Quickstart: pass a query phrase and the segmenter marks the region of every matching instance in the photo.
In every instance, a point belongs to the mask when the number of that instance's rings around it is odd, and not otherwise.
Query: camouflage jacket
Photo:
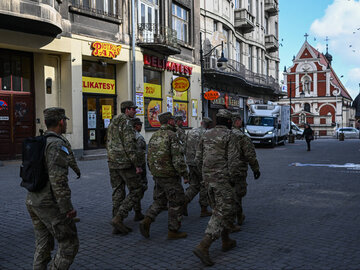
[[[238,150],[235,146],[231,130],[224,126],[219,125],[214,128],[206,131],[201,138],[199,144],[198,148],[196,152],[195,160],[199,169],[202,173],[203,178],[205,182],[214,182],[226,180],[229,181],[235,174],[234,166],[232,163],[234,157],[238,155]]]
[[[254,171],[258,171],[259,169],[259,164],[257,160],[255,148],[249,137],[244,134],[241,130],[236,128],[232,128],[232,132],[234,136],[236,136],[235,142],[238,149],[238,153],[239,155],[240,156],[236,157],[236,163],[234,160],[234,165],[238,170],[238,172],[245,172],[248,170],[248,166],[249,164],[253,172]]]
[[[45,152],[45,161],[49,176],[49,180],[44,188],[37,192],[28,192],[26,203],[28,205],[43,207],[59,207],[60,212],[65,214],[72,210],[73,208],[71,200],[71,191],[69,187],[67,175],[68,175],[69,159],[69,152],[66,141],[63,140],[62,136],[52,136],[47,138],[47,142]],[[57,133],[46,131],[45,134],[51,133],[56,135]]]
[[[195,158],[196,152],[197,149],[200,141],[201,136],[203,135],[206,130],[206,129],[202,127],[198,127],[188,131],[186,138],[185,149],[186,163],[190,166],[196,166]]]
[[[176,126],[176,134],[178,138],[181,145],[181,150],[184,155],[185,152],[186,135],[186,134],[184,129],[182,127]]]
[[[131,118],[124,114],[121,114],[114,117],[108,127],[107,134],[107,142],[108,164],[110,169],[124,169],[134,167],[141,167],[141,162],[138,157],[137,152],[137,148],[135,135],[135,131],[133,127],[130,119]]]
[[[149,142],[148,147],[148,154],[147,159],[149,168],[153,176],[158,177],[166,177],[181,176],[188,179],[188,173],[183,154],[181,152],[181,146],[179,141],[172,127],[168,125],[161,125],[160,129],[153,134]]]
[[[135,131],[135,135],[137,146],[138,158],[140,162],[142,168],[144,168],[146,164],[145,155],[146,157],[146,142],[144,138],[139,131]]]
[[[61,135],[60,135],[65,142],[66,144],[66,146],[69,151],[68,160],[69,158],[69,167],[78,175],[80,174],[80,170],[77,164],[75,156],[71,148],[71,144],[70,143],[66,138],[65,136]]]

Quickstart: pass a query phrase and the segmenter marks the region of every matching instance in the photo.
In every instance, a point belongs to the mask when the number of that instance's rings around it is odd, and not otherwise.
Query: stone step
[[[91,160],[106,159],[107,157],[107,153],[106,149],[96,149],[94,150],[84,150],[83,154],[79,159],[79,160],[84,161]]]

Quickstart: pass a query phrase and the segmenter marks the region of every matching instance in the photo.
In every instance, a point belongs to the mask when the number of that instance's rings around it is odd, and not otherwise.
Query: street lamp
[[[204,55],[202,45],[202,34],[200,31],[200,54],[201,74],[201,91],[202,111],[202,117],[206,116],[205,115],[205,109],[204,90],[204,75],[203,71],[204,65],[204,57],[209,56],[217,47],[221,46],[221,56],[217,61],[217,66],[220,68],[225,68],[225,63],[229,62],[228,61],[228,59],[224,57],[223,42],[223,41],[219,44],[214,47],[208,52]]]

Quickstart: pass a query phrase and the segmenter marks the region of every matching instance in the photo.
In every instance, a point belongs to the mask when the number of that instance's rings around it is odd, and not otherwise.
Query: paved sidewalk
[[[312,144],[312,152],[305,152],[306,146],[304,140],[274,148],[257,148],[262,174],[260,180],[254,181],[250,171],[248,179],[248,194],[244,201],[246,220],[242,231],[231,235],[237,242],[237,248],[226,253],[221,252],[221,240],[216,241],[211,248],[210,253],[216,265],[208,269],[302,269],[306,270],[333,269],[339,270],[360,269],[360,171],[341,168],[288,166],[293,163],[314,164],[331,164],[360,163],[360,141],[315,140]],[[72,171],[69,177],[72,190],[73,202],[82,221],[77,225],[80,239],[80,250],[71,269],[203,269],[202,263],[191,253],[194,246],[201,240],[209,218],[200,218],[197,198],[189,205],[189,217],[183,218],[182,229],[188,233],[188,238],[175,241],[166,240],[167,232],[167,212],[163,212],[152,225],[150,239],[145,239],[139,234],[138,223],[133,221],[133,212],[125,222],[135,231],[126,236],[112,236],[109,223],[111,216],[111,190],[106,160],[79,161],[82,172],[81,180],[76,180]],[[34,249],[34,238],[32,225],[24,204],[26,191],[19,186],[20,180],[18,176],[19,162],[4,162],[4,166],[0,168],[0,216],[0,269],[31,269]],[[146,193],[143,203],[146,209],[152,201],[153,181],[149,178],[149,189]]]

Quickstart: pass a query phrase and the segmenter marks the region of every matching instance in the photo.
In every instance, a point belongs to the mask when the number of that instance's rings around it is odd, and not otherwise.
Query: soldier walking
[[[72,204],[71,199],[71,191],[68,184],[69,151],[68,144],[61,135],[66,132],[67,125],[65,113],[65,109],[52,107],[44,110],[45,123],[47,127],[45,134],[47,138],[45,152],[45,164],[49,178],[44,188],[36,192],[28,192],[26,202],[27,208],[33,223],[35,234],[36,247],[33,264],[33,269],[47,269],[47,265],[51,260],[51,252],[54,248],[54,237],[58,243],[58,249],[55,256],[52,260],[50,269],[68,269],[73,262],[79,248],[79,243],[76,226],[73,219],[77,213]]]
[[[141,161],[142,174],[141,175],[142,195],[139,201],[135,204],[134,209],[135,212],[134,221],[141,221],[144,217],[144,216],[141,211],[141,200],[143,197],[145,192],[148,188],[148,185],[146,173],[146,142],[144,138],[141,134],[142,124],[143,124],[139,118],[134,118],[133,123],[135,131],[135,136],[137,145],[137,149],[139,158]]]
[[[233,161],[238,163],[238,165],[234,167],[237,168],[236,175],[233,180],[235,184],[235,212],[238,225],[242,225],[245,219],[245,215],[243,213],[242,200],[245,196],[247,192],[247,184],[246,180],[248,167],[249,164],[254,174],[254,178],[257,179],[260,177],[260,173],[259,164],[256,157],[256,153],[255,148],[249,137],[244,134],[241,130],[242,122],[241,115],[238,113],[233,113],[233,122],[232,133],[237,137],[236,142],[236,147],[238,148],[238,152],[239,156]]]
[[[196,246],[193,252],[206,265],[210,266],[214,264],[209,255],[209,248],[213,242],[221,236],[222,240],[222,251],[228,251],[236,246],[236,241],[229,238],[229,234],[233,224],[233,212],[234,196],[233,189],[230,183],[232,178],[234,169],[232,162],[234,156],[236,156],[236,150],[231,130],[232,113],[228,110],[220,109],[216,115],[216,126],[204,133],[200,141],[198,149],[196,152],[196,161],[202,174],[203,179],[208,192],[210,205],[213,209],[211,218],[205,231],[205,235],[201,242]]]
[[[205,131],[211,128],[212,123],[212,119],[205,117],[201,123],[201,127],[192,129],[187,133],[185,146],[185,150],[186,162],[189,168],[190,184],[185,193],[185,198],[184,215],[187,216],[187,205],[192,201],[195,196],[199,193],[199,202],[201,209],[200,217],[211,216],[211,211],[208,211],[207,207],[209,206],[208,200],[207,191],[204,185],[201,174],[196,164],[195,160],[196,150],[198,147],[201,138]]]
[[[136,107],[132,101],[125,101],[121,103],[121,114],[114,117],[109,125],[107,133],[107,143],[108,163],[110,174],[110,179],[113,192],[112,196],[113,206],[113,218],[111,222],[113,229],[113,234],[118,234],[120,233],[124,235],[132,231],[132,229],[124,225],[123,221],[128,215],[129,211],[141,200],[142,194],[141,175],[143,171],[141,165],[142,167],[141,159],[138,155],[134,128],[131,119],[133,119],[136,113]],[[125,193],[125,184],[130,192],[126,195]]]
[[[140,223],[140,232],[145,238],[149,238],[150,234],[150,224],[155,221],[156,216],[166,207],[167,200],[169,204],[168,211],[168,239],[176,239],[183,238],[188,235],[184,232],[179,232],[183,208],[185,197],[183,188],[181,182],[181,176],[186,184],[188,177],[187,167],[185,163],[184,157],[181,151],[181,146],[175,132],[175,122],[173,117],[169,111],[158,115],[161,126],[159,130],[154,133],[151,138],[148,145],[148,157],[147,155],[148,166],[153,176],[156,187],[156,198],[145,214],[145,218]]]
[[[182,114],[178,114],[173,118],[175,119],[176,133],[180,142],[182,146],[182,150],[184,154],[185,150],[186,135],[185,131],[183,127],[183,120],[184,122],[183,116]]]

